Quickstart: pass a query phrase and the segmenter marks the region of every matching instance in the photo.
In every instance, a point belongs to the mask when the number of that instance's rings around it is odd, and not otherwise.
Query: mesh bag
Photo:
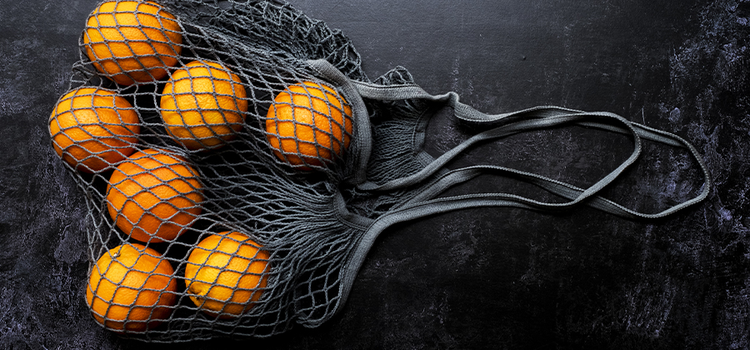
[[[80,39],[81,59],[73,65],[72,90],[59,99],[49,123],[53,147],[64,160],[87,199],[89,274],[86,297],[94,318],[106,328],[146,342],[171,342],[224,337],[265,337],[285,332],[295,324],[314,328],[332,317],[343,305],[362,262],[378,234],[395,223],[458,209],[489,206],[510,206],[545,212],[566,211],[584,204],[631,219],[660,218],[706,199],[710,186],[708,171],[694,147],[677,136],[640,125],[613,114],[543,106],[505,114],[485,115],[460,102],[456,94],[430,95],[415,84],[407,69],[398,67],[372,82],[362,71],[360,57],[347,37],[283,3],[272,1],[233,1],[161,0],[157,2],[115,1],[100,3],[88,19]],[[634,152],[614,170],[585,189],[535,174],[491,164],[449,169],[448,164],[467,149],[517,133],[572,124],[630,136]],[[705,184],[693,198],[653,214],[640,213],[598,195],[640,157],[643,139],[687,150],[702,170]],[[482,175],[506,177],[536,185],[560,200],[548,202],[500,192],[448,195],[443,193]],[[474,136],[437,158],[424,150],[427,125],[433,116],[448,113],[456,123],[475,129]]]

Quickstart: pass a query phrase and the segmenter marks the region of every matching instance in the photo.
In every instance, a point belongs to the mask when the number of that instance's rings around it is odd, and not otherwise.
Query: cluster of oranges
[[[187,294],[197,308],[214,317],[237,317],[252,308],[265,290],[271,267],[271,254],[245,234],[238,232],[210,233],[193,245],[185,261],[184,277],[177,276],[170,260],[148,244],[176,241],[201,215],[205,191],[198,172],[185,154],[151,147],[140,142],[141,122],[139,111],[129,99],[115,90],[84,86],[65,93],[58,101],[49,119],[49,130],[55,152],[76,171],[109,176],[105,198],[107,212],[114,225],[130,238],[103,254],[92,268],[86,291],[86,299],[96,320],[114,331],[144,331],[169,318],[179,300],[178,281],[183,280]],[[247,92],[239,76],[219,62],[197,59],[178,67],[184,34],[177,18],[160,5],[152,1],[116,0],[101,3],[88,17],[82,39],[83,50],[100,75],[124,86],[166,80],[158,106],[165,134],[188,150],[209,151],[233,139],[243,127],[248,109]],[[326,165],[341,156],[349,145],[352,132],[351,108],[333,88],[304,80],[277,94],[268,111],[265,126],[269,149],[282,161],[304,170]]]

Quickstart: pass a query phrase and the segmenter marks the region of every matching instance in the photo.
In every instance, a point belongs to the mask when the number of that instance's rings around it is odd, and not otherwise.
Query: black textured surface
[[[51,148],[45,124],[56,99],[66,90],[72,64],[77,58],[77,38],[95,1],[2,1],[0,12],[0,248],[0,349],[209,349],[219,346],[277,349],[481,349],[547,348],[552,349],[750,349],[750,226],[747,178],[750,174],[750,6],[747,0],[617,1],[541,0],[515,1],[504,0],[448,1],[405,0],[351,1],[295,0],[292,5],[348,35],[362,55],[366,72],[373,79],[398,64],[407,68],[428,92],[456,91],[464,101],[482,111],[497,113],[545,104],[614,112],[632,120],[681,135],[695,144],[704,156],[717,185],[707,203],[660,222],[632,222],[587,209],[557,217],[513,209],[466,210],[401,225],[384,232],[367,258],[344,311],[327,324],[312,330],[298,328],[279,337],[257,340],[203,342],[173,346],[145,344],[119,338],[102,330],[89,315],[83,296],[86,270],[83,197]],[[575,182],[593,179],[627,155],[627,142],[599,133],[573,129],[534,133],[475,150],[461,162],[491,160]],[[696,186],[683,153],[649,147],[649,157],[610,193],[613,197],[640,209],[657,208],[685,198]],[[462,131],[440,122],[432,127],[431,149],[443,151],[463,138]],[[492,183],[509,191],[528,190],[512,183]],[[487,181],[466,190],[486,190]]]

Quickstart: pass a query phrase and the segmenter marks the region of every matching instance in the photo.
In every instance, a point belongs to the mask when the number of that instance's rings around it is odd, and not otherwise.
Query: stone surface
[[[83,298],[86,269],[84,226],[86,202],[51,148],[45,123],[55,101],[67,89],[71,64],[78,58],[77,40],[87,14],[95,7],[95,0],[66,1],[3,1],[0,11],[0,247],[0,349],[210,349],[220,346],[281,349],[517,349],[521,348],[590,349],[750,349],[750,225],[747,177],[750,173],[750,0],[654,0],[650,1],[506,0],[457,1],[395,0],[330,1],[294,0],[292,5],[350,36],[362,56],[364,68],[372,80],[397,65],[405,66],[430,93],[457,92],[465,102],[484,112],[499,113],[544,104],[614,112],[637,122],[676,133],[695,144],[705,158],[716,186],[704,204],[658,222],[634,222],[586,208],[565,215],[548,215],[516,209],[480,209],[455,212],[395,226],[383,233],[366,259],[344,311],[318,329],[296,329],[270,339],[220,340],[177,345],[148,344],[122,339],[101,329],[90,317]],[[600,133],[576,130],[534,133],[471,151],[461,162],[486,162],[514,166],[573,182],[593,180],[628,155],[628,143]],[[650,146],[641,164],[608,193],[619,201],[641,209],[656,209],[686,198],[700,186],[683,154]],[[431,127],[430,148],[442,152],[466,136],[450,123],[440,122]],[[485,190],[489,184],[510,191],[526,191],[519,184],[480,181],[465,190]]]

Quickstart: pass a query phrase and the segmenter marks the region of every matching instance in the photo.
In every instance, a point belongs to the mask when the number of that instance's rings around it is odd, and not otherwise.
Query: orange
[[[59,156],[69,164],[78,170],[90,173],[98,172],[109,168],[134,152],[134,148],[140,129],[138,114],[127,100],[111,91],[95,88],[80,87],[67,93],[61,97],[49,118],[49,129],[54,149]]]
[[[183,233],[196,219],[202,210],[200,204],[203,200],[202,187],[195,169],[189,165],[185,159],[178,155],[167,151],[147,149],[135,153],[121,163],[111,175],[106,194],[107,209],[116,226],[133,239],[143,242],[160,242],[173,240]]]
[[[236,132],[241,129],[249,105],[246,99],[246,92],[238,76],[227,68],[216,62],[202,61],[193,61],[173,73],[169,82],[165,85],[160,103],[160,113],[169,134],[176,140],[189,149],[194,149],[212,148],[234,138]]]
[[[207,314],[224,318],[236,317],[251,309],[260,298],[267,283],[269,269],[269,253],[245,235],[238,232],[223,232],[218,234],[211,235],[199,242],[190,253],[188,259],[185,270],[186,286],[191,300]]]
[[[341,156],[350,143],[352,131],[351,108],[341,95],[330,87],[312,82],[303,82],[289,87],[277,95],[267,114],[266,124],[267,138],[277,157],[282,160],[306,170],[311,166],[322,166]]]
[[[83,35],[83,44],[86,54],[98,71],[121,85],[158,80],[167,76],[167,68],[176,64],[181,50],[182,36],[180,27],[175,17],[158,4],[150,1],[108,1],[99,5],[88,17]]]
[[[86,290],[86,300],[95,319],[109,329],[120,332],[128,331],[141,332],[155,327],[170,316],[177,299],[177,283],[173,277],[174,271],[169,262],[163,259],[157,251],[138,244],[131,245],[121,245],[110,250],[101,256],[97,261],[91,272]]]

